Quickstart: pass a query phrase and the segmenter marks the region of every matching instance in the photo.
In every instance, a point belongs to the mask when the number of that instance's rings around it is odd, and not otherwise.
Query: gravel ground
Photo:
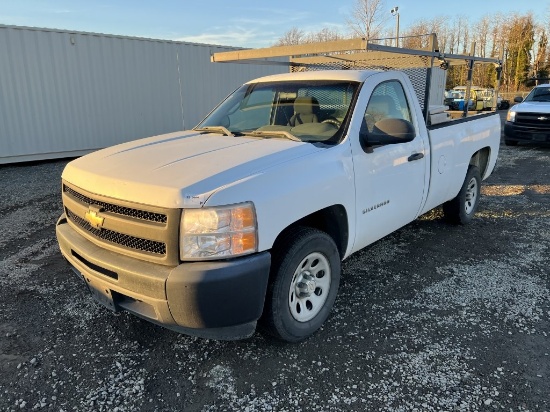
[[[112,314],[94,303],[79,280],[63,262],[55,240],[54,224],[61,211],[59,178],[66,160],[0,167],[0,223],[3,235],[0,241],[0,411],[36,410],[45,411],[434,411],[550,411],[550,147],[501,147],[500,161],[492,177],[483,183],[480,212],[469,227],[452,227],[443,222],[440,209],[433,210],[402,229],[347,259],[343,266],[343,279],[333,313],[320,332],[301,344],[281,344],[258,334],[245,341],[223,342],[188,337],[160,328],[127,314]]]

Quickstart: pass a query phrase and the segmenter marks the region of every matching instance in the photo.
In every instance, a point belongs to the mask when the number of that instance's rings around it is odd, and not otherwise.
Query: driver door
[[[356,188],[356,239],[353,250],[358,250],[409,223],[417,217],[423,200],[428,166],[425,155],[424,140],[415,127],[416,135],[412,141],[371,147],[360,144],[360,139],[354,139],[353,154]],[[360,132],[364,137],[373,132],[376,122],[385,118],[399,118],[414,123],[411,109],[402,84],[397,80],[390,80],[378,84],[372,92],[367,104]]]

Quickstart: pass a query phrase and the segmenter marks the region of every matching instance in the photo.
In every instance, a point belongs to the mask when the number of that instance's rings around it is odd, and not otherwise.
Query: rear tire
[[[454,224],[469,224],[478,208],[480,196],[481,180],[479,169],[475,166],[470,165],[463,184],[457,196],[453,199],[443,204],[443,210],[446,220]]]
[[[311,228],[301,227],[290,231],[278,241],[272,252],[272,266],[270,283],[267,294],[262,325],[265,331],[276,338],[289,342],[298,342],[307,338],[320,328],[329,315],[337,294],[341,272],[341,265],[340,256],[336,245],[332,238],[324,232]]]

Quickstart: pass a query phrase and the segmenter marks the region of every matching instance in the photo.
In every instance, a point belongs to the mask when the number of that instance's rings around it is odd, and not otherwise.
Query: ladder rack
[[[389,70],[393,69],[407,71],[421,68],[425,70],[425,77],[423,81],[424,96],[419,92],[420,88],[415,88],[427,121],[429,105],[424,102],[430,102],[430,95],[432,84],[432,75],[435,68],[446,70],[451,66],[466,65],[468,69],[466,101],[469,101],[473,68],[476,63],[495,65],[497,76],[495,88],[496,92],[492,108],[496,108],[496,96],[499,90],[502,67],[502,58],[491,58],[475,56],[475,42],[472,46],[471,54],[446,54],[439,51],[436,33],[432,33],[427,35],[414,37],[427,37],[426,46],[418,48],[393,47],[381,43],[387,42],[392,39],[378,39],[368,40],[364,38],[358,38],[283,46],[276,46],[265,48],[239,50],[215,53],[211,57],[211,61],[221,63],[245,63],[283,65],[288,66],[291,71],[297,71],[331,69],[368,69]],[[414,85],[417,74],[408,72]],[[463,116],[467,116],[468,106],[466,103]]]

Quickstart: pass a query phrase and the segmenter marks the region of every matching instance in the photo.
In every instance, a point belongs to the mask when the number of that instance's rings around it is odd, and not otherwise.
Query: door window
[[[372,132],[376,122],[388,118],[394,118],[403,119],[412,122],[411,112],[402,86],[400,82],[392,80],[380,84],[374,89],[366,109],[361,130],[362,133]]]

